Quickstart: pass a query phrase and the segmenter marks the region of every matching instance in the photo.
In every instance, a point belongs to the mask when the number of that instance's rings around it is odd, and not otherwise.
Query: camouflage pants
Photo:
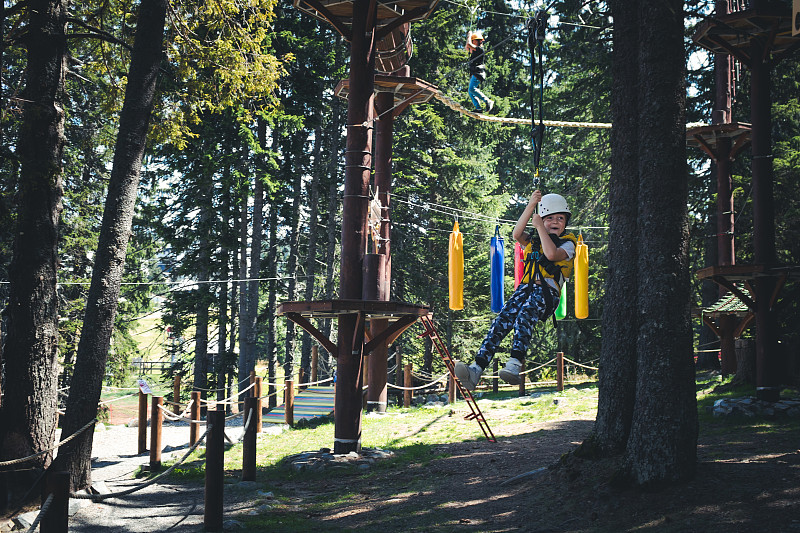
[[[551,288],[535,284],[520,284],[503,307],[492,323],[486,336],[476,356],[476,362],[484,368],[488,366],[503,339],[513,327],[514,331],[511,350],[512,355],[521,361],[525,358],[535,325],[540,320],[547,317],[548,311],[544,291]]]

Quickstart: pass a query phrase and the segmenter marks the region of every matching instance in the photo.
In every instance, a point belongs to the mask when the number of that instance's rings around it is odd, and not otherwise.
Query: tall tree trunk
[[[200,204],[200,217],[198,225],[198,266],[197,275],[199,284],[196,291],[195,314],[195,349],[194,362],[193,389],[199,391],[202,399],[207,399],[207,392],[209,329],[209,307],[211,299],[209,283],[210,273],[211,220],[212,218],[211,205],[213,193],[213,187],[210,176],[206,176],[203,170],[203,177],[206,181],[203,186],[204,190],[202,194],[203,198]],[[204,414],[207,409],[205,405],[200,409]]]
[[[629,434],[635,395],[633,385],[636,374],[636,347],[634,341],[638,331],[636,300],[634,296],[638,291],[637,271],[638,243],[629,236],[637,234],[638,200],[638,95],[636,89],[638,82],[638,42],[639,28],[637,15],[639,0],[610,2],[614,16],[612,84],[611,104],[614,127],[611,131],[612,165],[609,189],[609,250],[603,311],[598,408],[592,441],[604,453],[623,452]]]
[[[322,129],[319,125],[315,130],[315,137],[313,153],[314,164],[309,201],[308,246],[305,264],[306,264],[305,275],[306,279],[304,300],[309,301],[314,299],[318,235],[319,191],[320,181],[323,167],[321,161]],[[301,353],[301,366],[305,371],[307,377],[306,381],[310,381],[311,337],[305,330],[302,336]]]
[[[249,360],[248,343],[249,330],[247,318],[248,294],[248,289],[246,280],[247,276],[248,221],[248,195],[249,181],[242,189],[242,193],[240,209],[239,246],[239,322],[239,328],[238,389],[240,393],[249,386],[247,379],[251,370],[248,365]]]
[[[215,372],[216,376],[217,400],[223,400],[227,395],[227,388],[226,371],[228,364],[228,337],[229,292],[227,280],[220,283],[218,299],[219,312],[218,325],[218,347]],[[231,206],[230,196],[226,191],[222,199],[222,217],[221,232],[222,236],[220,245],[219,258],[220,270],[219,274],[222,281],[230,278],[230,262],[229,233],[227,229],[230,222],[229,218]],[[228,163],[223,170],[223,184],[229,183],[230,171],[230,164]],[[230,405],[225,410],[230,413]]]
[[[637,485],[656,485],[690,478],[695,473],[697,430],[697,418],[690,316],[690,289],[688,263],[687,172],[685,130],[685,68],[683,2],[679,0],[665,0],[661,2],[641,2],[638,27],[648,29],[639,36],[639,124],[647,126],[639,129],[639,190],[638,275],[638,314],[636,399],[626,455],[633,479]]]
[[[266,321],[268,380],[270,384],[268,388],[269,399],[268,403],[269,407],[275,407],[277,403],[275,382],[277,366],[276,325],[275,313],[268,313]],[[269,279],[268,292],[268,309],[275,309],[277,300],[277,261],[275,252],[268,255],[267,275]],[[274,251],[277,246],[277,228],[278,222],[277,209],[274,200],[269,207],[269,250]]]
[[[67,2],[63,0],[31,0],[28,5],[27,60],[23,118],[18,147],[21,169],[18,202],[18,221],[12,261],[9,270],[10,292],[7,310],[8,328],[5,349],[6,390],[0,418],[0,459],[13,459],[27,456],[50,447],[55,439],[57,395],[58,300],[56,290],[58,225],[62,204],[62,161],[64,142],[64,113],[59,102],[65,68]],[[26,464],[33,469],[23,473],[0,472],[0,485],[14,492],[12,498],[27,492],[40,469],[49,465],[53,456],[48,453]],[[4,508],[7,500],[0,495],[0,508]]]
[[[247,337],[248,370],[255,370],[258,331],[257,322],[260,292],[258,279],[260,278],[263,227],[264,183],[265,176],[256,175],[254,187],[253,220],[251,242],[250,279],[248,283],[247,300],[247,315],[246,319],[248,328]],[[258,129],[259,142],[262,150],[266,150],[266,122],[259,118]]]
[[[156,85],[161,58],[167,1],[163,0],[143,0],[141,4],[124,103],[122,108],[114,159],[93,272],[73,377],[67,404],[62,437],[71,435],[96,416],[120,289],[128,240],[130,233],[147,131],[155,97]],[[59,468],[70,471],[72,487],[79,490],[91,484],[90,465],[93,431],[84,432],[61,449],[58,456]]]
[[[300,208],[302,196],[302,172],[289,170],[291,162],[287,161],[286,175],[292,174],[294,178],[292,182],[292,215],[289,236],[290,241],[286,275],[288,280],[287,300],[292,301],[296,299],[297,279],[297,259],[299,251],[300,216]],[[293,321],[286,321],[286,329],[284,373],[286,379],[291,379],[294,372],[294,351],[297,334]]]

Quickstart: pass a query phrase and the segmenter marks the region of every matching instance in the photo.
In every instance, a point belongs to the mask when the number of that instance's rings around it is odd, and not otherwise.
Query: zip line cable
[[[527,20],[526,25],[528,32],[528,43],[530,54],[530,73],[531,81],[529,94],[531,115],[531,141],[534,152],[534,187],[539,188],[539,166],[544,136],[543,109],[544,78],[543,55],[545,32],[545,22],[546,12],[538,11],[533,18]],[[539,124],[535,126],[534,111],[534,98],[533,94],[534,88],[536,64],[536,50],[538,50],[539,90],[538,112],[539,118]]]

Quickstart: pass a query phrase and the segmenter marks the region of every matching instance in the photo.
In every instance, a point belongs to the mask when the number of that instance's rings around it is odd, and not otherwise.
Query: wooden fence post
[[[293,427],[294,419],[294,384],[293,380],[286,380],[285,382],[284,401],[285,423]]]
[[[448,378],[448,400],[450,404],[454,403],[456,399],[456,388],[455,381],[453,375],[449,373]]]
[[[404,371],[404,388],[409,389],[412,387],[412,364],[405,364]],[[404,390],[404,407],[408,408],[411,404],[412,394],[411,390]]]
[[[173,411],[176,415],[181,413],[180,398],[181,374],[175,374],[173,382],[173,400],[174,404],[173,407]]]
[[[256,412],[256,406],[260,401],[252,397],[246,397],[244,405],[244,423],[246,424],[242,447],[243,452],[242,473],[242,481],[256,481],[256,425],[255,420]]]
[[[520,379],[518,395],[520,397],[526,396],[526,374],[522,373],[526,370],[526,360],[521,361],[520,375]]]
[[[497,378],[498,374],[499,365],[498,358],[494,357],[492,361],[492,372],[493,376],[495,376],[492,380],[492,392],[497,393],[499,389],[499,379]]]
[[[254,394],[253,396],[256,400],[256,409],[255,416],[256,432],[261,433],[263,429],[262,422],[262,411],[261,407],[262,403],[262,376],[256,376],[254,383]]]
[[[209,426],[206,443],[205,492],[204,527],[205,531],[223,531],[223,523],[224,447],[225,412],[218,410],[208,410],[207,415],[207,422]]]
[[[148,418],[147,411],[147,395],[140,390],[139,393],[138,429],[138,450],[137,454],[141,454],[147,451],[147,422]]]
[[[40,523],[40,533],[68,533],[70,476],[69,472],[63,471],[59,472],[49,472],[46,477],[45,485],[42,494],[42,505],[46,501],[47,497],[52,494],[53,498],[46,513],[42,517]]]
[[[564,391],[564,362],[563,358],[564,356],[563,352],[557,352],[557,391]]]
[[[162,435],[163,413],[160,406],[163,406],[163,397],[159,396],[152,396],[151,423],[151,436],[150,459],[150,471],[155,472],[159,470],[161,466],[161,449]]]
[[[190,413],[191,420],[190,427],[190,437],[189,442],[190,446],[194,445],[197,441],[199,437],[200,405],[201,396],[199,391],[192,391],[191,396],[191,401],[192,403]]]

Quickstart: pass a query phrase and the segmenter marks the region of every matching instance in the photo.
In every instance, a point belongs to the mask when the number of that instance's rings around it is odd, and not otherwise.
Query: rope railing
[[[190,411],[193,404],[194,400],[190,400],[185,409],[179,414],[172,413],[168,409],[161,405],[158,405],[159,409],[163,412],[165,418],[170,421],[188,420],[191,421],[191,419],[186,417],[186,414]]]
[[[253,414],[254,412],[252,409],[248,414],[248,416],[243,426],[242,432],[240,436],[238,437],[237,442],[242,442],[253,418]]]
[[[226,398],[219,400],[200,400],[204,405],[208,405],[212,404],[217,405],[232,405],[237,404],[241,402],[238,398],[243,394],[251,389],[255,387],[255,383],[251,383],[248,387]],[[205,389],[196,388],[195,390],[201,391]],[[235,396],[236,400],[232,401]]]
[[[313,386],[333,381],[333,378],[326,378],[326,379],[314,381],[314,382],[299,383],[294,386],[298,387],[306,387]]]
[[[563,357],[563,360],[566,362],[574,365],[580,367],[596,371],[599,370],[597,367],[588,366],[571,360],[566,357]]]
[[[134,393],[126,395],[117,398],[107,399],[109,400],[100,401],[98,405],[103,406],[101,405],[106,405],[114,402],[134,396],[135,396],[139,393]]]
[[[40,456],[53,451],[72,440],[97,422],[97,418],[93,419],[77,431],[65,439],[59,442],[50,448],[36,453],[26,457],[2,462],[0,462],[0,467],[10,466],[27,462]]]
[[[47,497],[45,501],[42,505],[39,512],[29,528],[28,527],[27,533],[31,533],[35,532],[41,520],[47,513],[52,502],[55,496],[51,493]]]
[[[387,382],[387,387],[390,387],[394,389],[401,390],[407,390],[411,391],[415,390],[419,390],[431,387],[433,385],[445,379],[449,376],[449,373],[445,373],[435,380],[425,384],[415,387],[405,387],[392,384]]]
[[[169,474],[186,460],[203,441],[211,429],[210,425],[206,430],[181,458],[162,473],[147,481],[138,486],[115,493],[99,494],[90,494],[70,493],[70,497],[76,499],[88,499],[96,502],[111,498],[115,498],[131,494],[143,489],[155,483],[163,477]]]

